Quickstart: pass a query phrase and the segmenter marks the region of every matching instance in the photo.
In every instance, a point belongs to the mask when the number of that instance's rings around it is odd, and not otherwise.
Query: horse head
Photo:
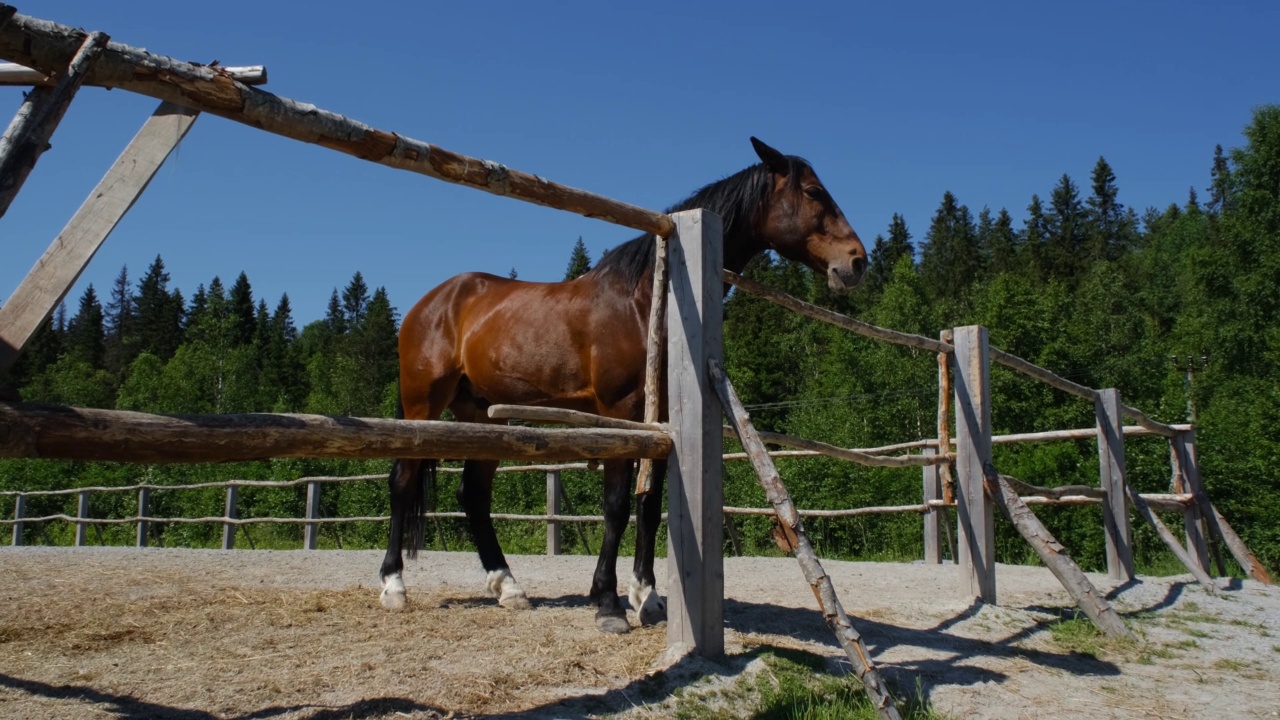
[[[751,141],[757,154],[773,176],[772,197],[755,219],[755,235],[768,247],[788,259],[802,263],[827,278],[828,288],[838,294],[846,294],[859,282],[867,266],[867,253],[862,242],[808,163],[798,158],[786,156],[752,136]]]

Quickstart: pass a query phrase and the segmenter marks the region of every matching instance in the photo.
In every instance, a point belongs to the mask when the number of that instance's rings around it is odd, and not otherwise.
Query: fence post
[[[1175,479],[1175,492],[1191,494],[1196,497],[1203,492],[1196,453],[1195,442],[1195,430],[1178,431],[1170,441],[1172,462]],[[1184,511],[1184,527],[1188,553],[1201,569],[1208,573],[1210,567],[1208,543],[1209,539],[1207,521],[1202,513],[1198,502],[1192,501]]]
[[[668,403],[674,446],[669,465],[668,506],[668,652],[674,655],[692,651],[708,658],[724,653],[723,602],[724,576],[722,550],[723,536],[722,437],[723,411],[710,383],[708,360],[723,357],[722,221],[717,215],[700,209],[671,214],[677,228],[669,246],[670,276],[667,313]]]
[[[987,328],[979,326],[967,326],[954,329],[955,351],[953,356],[956,409],[956,465],[958,478],[957,517],[958,539],[957,562],[960,567],[962,596],[979,598],[984,602],[996,602],[996,587],[994,561],[994,525],[993,504],[984,491],[983,467],[991,458],[990,359]]]
[[[140,518],[150,516],[151,488],[144,487],[139,489],[138,502],[138,514]],[[137,524],[136,533],[136,543],[137,547],[148,547],[149,522],[145,520],[140,519]]]
[[[311,480],[307,484],[306,507],[306,520],[314,520],[319,517],[321,484]],[[318,523],[311,522],[304,525],[304,549],[311,550],[317,549],[318,531]]]
[[[231,485],[227,486],[224,510],[224,517],[231,519],[238,519],[238,485]],[[234,548],[237,525],[233,523],[223,523],[222,550],[229,550]]]
[[[942,556],[941,549],[941,536],[942,508],[935,507],[927,510],[923,515],[924,562],[928,564],[940,564]],[[923,473],[923,501],[942,500],[942,483],[940,465],[927,465],[922,467]],[[922,449],[922,454],[928,456],[936,456],[939,450],[927,447]]]
[[[89,491],[81,491],[78,496],[77,518],[86,519],[89,517]],[[88,523],[76,522],[75,547],[82,547],[86,545]]]
[[[561,495],[562,479],[560,470],[552,470],[546,472],[546,506],[548,516],[559,515],[561,511]],[[562,546],[562,537],[561,522],[549,519],[547,523],[547,555],[554,556],[561,554]]]
[[[1134,564],[1127,501],[1127,484],[1124,440],[1120,410],[1120,394],[1116,388],[1101,390],[1095,404],[1099,458],[1100,486],[1106,494],[1103,513],[1106,536],[1106,552],[1108,572],[1111,578],[1124,582],[1134,579]]]
[[[14,521],[13,525],[11,542],[13,546],[20,546],[24,544],[24,524],[22,521],[26,513],[26,495],[19,493],[15,497]]]

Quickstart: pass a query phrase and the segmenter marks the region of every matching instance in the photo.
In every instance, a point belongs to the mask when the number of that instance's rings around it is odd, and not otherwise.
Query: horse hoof
[[[632,628],[624,616],[610,615],[597,615],[596,620],[596,624],[600,631],[609,634],[624,634],[630,632]]]
[[[498,602],[501,607],[513,610],[526,610],[531,608],[531,604],[526,595],[522,594],[515,594],[505,595],[499,598]]]
[[[404,608],[406,604],[406,591],[402,580],[398,573],[383,578],[383,586],[380,596],[381,603],[387,610],[400,610]]]

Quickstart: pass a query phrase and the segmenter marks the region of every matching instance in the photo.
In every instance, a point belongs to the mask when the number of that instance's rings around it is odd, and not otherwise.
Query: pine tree
[[[902,257],[911,257],[914,253],[911,241],[911,236],[904,219],[900,214],[894,212],[889,227],[887,240],[881,236],[877,236],[869,259],[868,284],[874,291],[880,290],[889,282],[895,266]]]
[[[331,295],[323,322],[330,340],[343,336],[347,331],[347,323],[342,304],[335,287]]]
[[[569,262],[565,274],[564,280],[571,280],[576,278],[589,271],[592,266],[592,262],[581,236],[579,236],[573,248]]]
[[[1123,238],[1122,225],[1124,206],[1117,201],[1118,193],[1115,174],[1104,158],[1100,156],[1092,172],[1092,194],[1086,202],[1090,246],[1089,251],[1092,259],[1100,259],[1115,260],[1124,252],[1128,250]]]
[[[987,243],[987,254],[990,258],[992,275],[998,275],[1019,269],[1020,244],[1018,235],[1012,227],[1012,219],[1007,209],[1001,208],[992,226]]]
[[[187,331],[203,317],[207,311],[208,305],[208,293],[203,283],[199,284],[195,293],[192,298],[191,306],[185,316],[183,330]]]
[[[978,216],[975,234],[975,240],[978,251],[979,259],[980,276],[984,278],[989,275],[992,265],[992,250],[991,246],[994,229],[994,222],[989,207],[984,206]]]
[[[958,203],[954,195],[947,190],[925,236],[925,242],[921,249],[921,272],[926,288],[936,299],[957,300],[961,294],[977,277],[981,265],[972,215],[967,207]]]
[[[237,346],[250,344],[254,338],[256,323],[255,305],[250,284],[246,274],[241,272],[233,286],[228,300],[232,331],[232,342]]]
[[[302,403],[306,395],[305,368],[296,345],[298,334],[292,318],[288,295],[284,293],[271,317],[267,340],[263,354],[263,388],[267,395],[265,399],[271,409],[280,412],[293,412],[302,409]]]
[[[347,287],[343,290],[342,299],[342,307],[347,325],[353,328],[359,325],[363,320],[370,300],[367,286],[360,272],[356,271]]]
[[[108,370],[117,377],[131,361],[133,354],[129,346],[133,344],[132,330],[135,318],[134,299],[126,265],[122,267],[113,284],[108,302],[104,309],[105,335],[105,352],[104,361]]]
[[[135,329],[137,340],[137,353],[147,352],[162,360],[169,360],[182,342],[182,304],[180,292],[170,293],[168,289],[169,275],[165,270],[162,258],[158,254],[140,283],[135,303],[136,312]]]
[[[1053,277],[1074,279],[1097,258],[1088,252],[1086,245],[1086,219],[1076,186],[1068,174],[1063,174],[1051,194],[1050,209],[1046,217],[1046,256],[1048,273]]]
[[[1210,197],[1208,205],[1209,213],[1217,215],[1227,210],[1231,179],[1230,170],[1221,145],[1217,144],[1215,148],[1211,172]]]
[[[68,324],[66,347],[68,356],[85,363],[98,370],[104,367],[105,347],[105,325],[103,308],[91,283],[81,296],[78,312]]]

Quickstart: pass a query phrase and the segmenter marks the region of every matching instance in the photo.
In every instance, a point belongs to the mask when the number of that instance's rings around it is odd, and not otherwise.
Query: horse
[[[474,271],[453,277],[426,294],[404,317],[399,336],[400,418],[437,420],[448,408],[458,421],[492,423],[486,412],[490,404],[513,404],[565,408],[636,421],[643,419],[647,324],[651,305],[655,238],[648,233],[607,251],[592,270],[570,281],[546,283],[525,282]],[[864,245],[806,160],[783,154],[752,136],[751,141],[760,162],[697,191],[667,212],[703,208],[722,217],[724,268],[740,273],[753,257],[769,250],[810,267],[839,295],[858,283],[868,264]],[[423,513],[428,487],[433,493],[437,460],[397,459],[389,476],[391,515],[387,552],[381,568],[381,603],[390,610],[405,606],[402,551],[407,539],[409,557],[415,557],[423,540]],[[596,626],[605,633],[626,633],[632,628],[618,594],[616,564],[620,541],[629,519],[634,462],[630,460],[603,461],[604,535],[588,596],[596,607]],[[492,485],[498,461],[466,460],[457,494],[486,575],[485,590],[505,608],[527,608],[531,603],[509,568],[491,522]],[[638,499],[635,559],[627,597],[642,626],[666,619],[665,603],[655,590],[654,553],[667,461],[654,461],[651,491]]]

